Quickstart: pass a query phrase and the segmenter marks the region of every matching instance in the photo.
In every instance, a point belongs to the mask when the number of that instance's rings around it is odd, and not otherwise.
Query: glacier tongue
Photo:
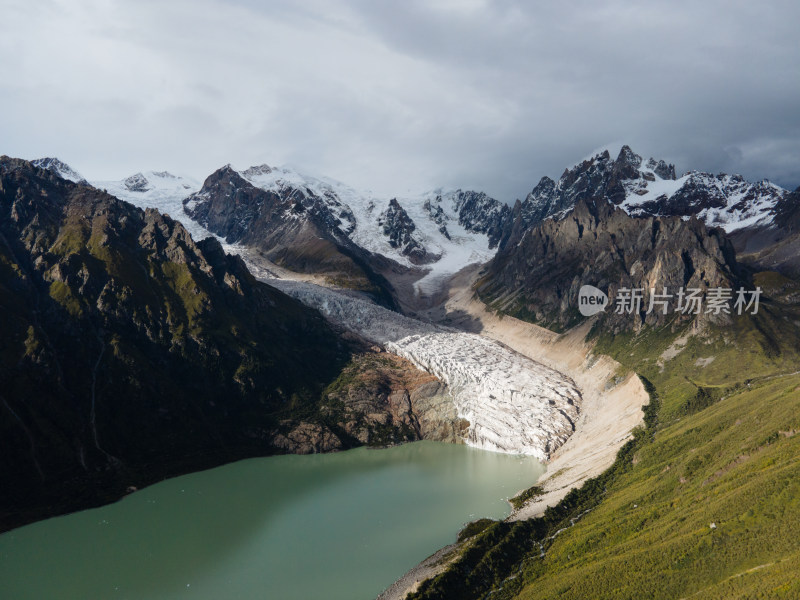
[[[475,334],[466,333],[409,318],[378,306],[366,300],[308,283],[269,278],[270,284],[320,311],[330,320],[345,327],[403,357],[447,383],[459,416],[470,422],[466,444],[493,451],[531,455],[544,461],[571,436],[578,415],[581,397],[574,382],[562,374],[527,358],[494,341]]]

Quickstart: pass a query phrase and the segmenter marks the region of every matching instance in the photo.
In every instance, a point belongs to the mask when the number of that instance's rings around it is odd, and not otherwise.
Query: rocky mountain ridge
[[[685,220],[695,217],[710,227],[720,226],[731,235],[736,250],[756,267],[767,266],[789,273],[796,269],[794,237],[783,232],[785,206],[797,204],[790,193],[766,181],[751,183],[736,175],[714,175],[692,171],[678,178],[674,165],[652,158],[645,160],[624,145],[614,159],[607,149],[565,170],[557,182],[545,176],[525,199],[511,208],[481,193],[458,190],[448,192],[436,191],[415,199],[392,198],[382,211],[381,200],[334,182],[308,177],[290,169],[262,165],[239,172],[227,167],[243,182],[273,195],[283,208],[246,235],[254,214],[265,208],[245,203],[228,212],[226,224],[216,223],[214,233],[241,244],[260,246],[268,258],[292,269],[326,275],[330,281],[378,294],[388,306],[399,295],[394,283],[424,275],[414,286],[415,292],[434,291],[448,276],[467,264],[490,260],[498,248],[514,247],[529,230],[546,219],[562,219],[580,199],[594,202],[600,197],[634,217],[679,217]],[[229,190],[208,192],[201,196],[199,190],[185,205],[193,220],[190,225],[203,231],[202,203],[212,202],[226,206]],[[285,255],[287,245],[298,248],[308,247],[313,260],[296,260]],[[297,229],[312,214],[317,224],[298,235]],[[281,211],[293,219],[277,217]],[[126,190],[127,196],[141,196]]]
[[[789,192],[765,180],[752,183],[739,176],[690,171],[678,178],[674,165],[652,158],[645,160],[628,146],[622,146],[614,158],[606,149],[565,170],[557,182],[544,176],[527,197],[512,208],[480,192],[438,190],[415,197],[382,199],[332,180],[311,177],[291,168],[260,165],[240,171],[225,166],[235,177],[237,187],[251,186],[274,195],[268,207],[280,209],[260,218],[260,225],[254,225],[255,214],[266,209],[257,204],[248,206],[241,196],[235,210],[227,210],[229,222],[215,220],[211,232],[233,242],[257,247],[286,268],[324,275],[341,284],[377,293],[385,304],[394,293],[391,282],[414,272],[423,278],[414,288],[434,290],[437,282],[467,264],[490,260],[498,247],[518,242],[525,231],[547,218],[561,218],[579,199],[605,198],[634,217],[666,216],[695,217],[710,226],[720,226],[730,233],[777,228],[778,206]],[[101,182],[97,184],[134,203],[156,204],[180,215],[185,205],[193,235],[205,235],[205,202],[224,204],[231,189],[202,189],[199,183],[165,173],[137,174],[121,182]],[[299,248],[310,245],[301,257],[290,256],[289,245]],[[300,225],[310,218],[315,223],[300,233]],[[733,237],[740,249],[739,239],[753,236],[737,234]],[[245,229],[252,225],[258,230],[246,235]],[[216,173],[209,181],[220,181]]]
[[[742,261],[756,269],[776,271],[793,278],[800,278],[800,187],[792,192],[785,194],[775,205],[773,219],[765,225],[737,230],[731,234],[731,239]]]
[[[676,216],[687,218],[694,216],[710,226],[719,226],[729,232],[748,227],[762,226],[773,222],[778,204],[788,192],[766,180],[749,182],[739,175],[717,174],[690,171],[680,177],[676,177],[675,166],[652,158],[645,161],[625,144],[614,159],[607,149],[565,171],[557,182],[544,176],[517,209],[522,222],[519,230],[523,231],[546,218],[557,218],[581,199],[605,198],[614,205],[619,206],[632,216]]]

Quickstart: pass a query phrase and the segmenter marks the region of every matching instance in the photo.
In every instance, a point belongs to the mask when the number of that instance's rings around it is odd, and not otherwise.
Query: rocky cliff
[[[381,213],[378,222],[391,247],[398,250],[402,255],[407,257],[413,264],[418,265],[438,260],[441,255],[432,255],[427,251],[422,242],[415,233],[416,225],[405,210],[398,202],[395,197],[389,201],[387,209]]]
[[[458,223],[468,231],[484,234],[488,237],[489,248],[496,248],[504,236],[511,223],[511,210],[509,206],[502,203],[482,192],[457,190],[449,195],[455,211],[458,216]]]

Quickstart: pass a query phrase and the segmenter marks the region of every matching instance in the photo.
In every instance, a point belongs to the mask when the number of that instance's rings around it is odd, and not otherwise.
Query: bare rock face
[[[455,207],[458,214],[459,223],[468,231],[487,234],[490,249],[497,247],[511,222],[511,209],[506,204],[502,203],[482,192],[456,190],[454,194]]]
[[[389,203],[388,208],[379,216],[379,224],[391,247],[400,250],[401,254],[409,258],[412,263],[417,265],[438,260],[441,256],[429,254],[422,243],[415,236],[416,225],[405,210],[401,207],[396,198],[392,198]]]
[[[335,451],[342,448],[342,441],[327,428],[317,423],[302,422],[292,427],[287,433],[276,433],[273,439],[274,446],[288,453],[299,454],[309,454]]]
[[[452,443],[463,443],[467,437],[471,423],[466,419],[459,417],[457,409],[452,400],[452,396],[447,385],[438,380],[420,384],[411,391],[410,400],[413,411],[417,418],[422,439]]]
[[[476,289],[480,297],[495,308],[524,319],[558,329],[570,327],[583,319],[578,311],[578,292],[581,286],[587,284],[600,288],[613,299],[620,288],[642,288],[646,290],[641,309],[636,315],[605,315],[610,323],[623,329],[638,328],[642,323],[657,324],[667,318],[659,310],[645,316],[650,287],[661,292],[665,286],[674,293],[681,287],[690,288],[736,287],[741,280],[732,245],[721,230],[708,228],[695,218],[685,221],[680,218],[633,218],[603,199],[580,201],[560,220],[548,219],[527,230],[516,244],[500,252],[486,267]]]
[[[275,446],[286,452],[302,454],[334,451],[360,445],[383,447],[423,439],[463,444],[463,433],[466,428],[456,414],[447,386],[433,375],[417,368],[409,361],[390,353],[369,351],[356,356],[324,393],[313,421],[284,420],[271,435]]]
[[[663,180],[675,180],[676,178],[675,166],[671,164],[668,165],[664,160],[657,160],[650,158],[645,165]]]
[[[323,410],[327,414],[337,415],[337,408],[344,410],[338,418],[339,425],[347,434],[359,440],[362,444],[383,446],[401,442],[422,439],[452,442],[463,441],[457,434],[458,420],[447,386],[437,377],[417,368],[411,362],[393,354],[384,352],[377,354],[367,354],[359,358],[351,369],[345,371],[340,379],[348,384],[339,388],[335,383],[328,392]]]
[[[142,173],[137,173],[124,180],[124,184],[127,190],[133,192],[147,192],[150,188],[149,182]]]

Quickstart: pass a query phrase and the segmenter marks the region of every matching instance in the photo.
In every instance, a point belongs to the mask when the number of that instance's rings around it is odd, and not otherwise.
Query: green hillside
[[[652,391],[647,424],[623,450],[612,468],[539,519],[517,524],[499,523],[477,536],[450,570],[427,584],[411,598],[504,598],[800,598],[800,584],[796,576],[800,562],[800,435],[800,315],[793,303],[798,284],[771,272],[755,276],[767,296],[757,316],[743,316],[727,327],[711,327],[690,336],[675,357],[665,359],[661,355],[687,332],[667,326],[614,337],[596,327],[596,352],[608,354],[641,375]]]

